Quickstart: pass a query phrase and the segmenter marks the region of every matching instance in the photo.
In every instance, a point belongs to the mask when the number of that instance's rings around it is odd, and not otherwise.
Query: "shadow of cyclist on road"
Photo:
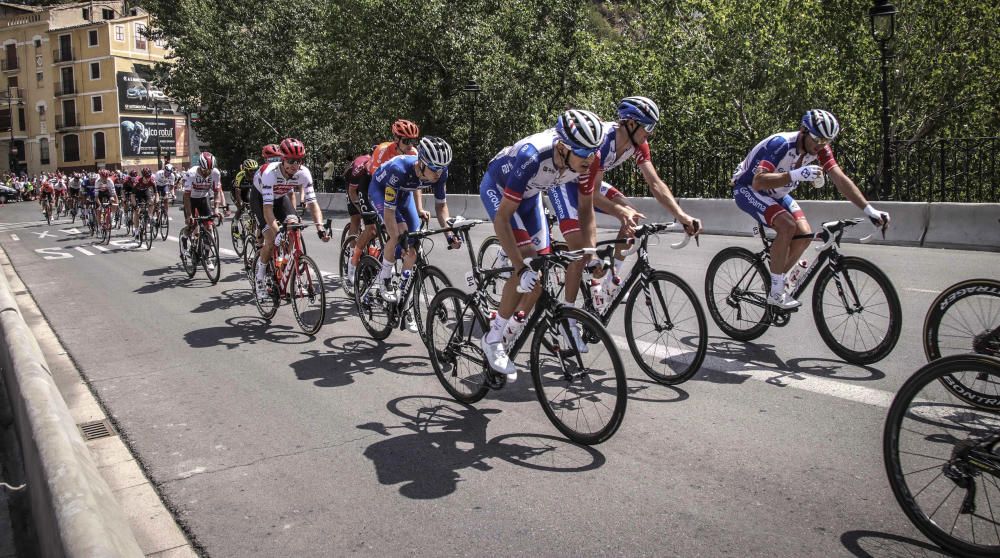
[[[245,344],[255,344],[259,342],[276,343],[291,345],[308,343],[314,339],[310,336],[306,335],[291,326],[273,325],[258,317],[243,316],[226,319],[227,326],[217,326],[190,331],[183,336],[191,348],[210,348],[222,346],[230,350],[235,349]]]
[[[371,375],[380,371],[413,376],[425,376],[433,374],[429,358],[425,356],[404,354],[392,356],[386,356],[395,349],[411,347],[405,343],[392,343],[359,336],[341,336],[328,339],[323,343],[329,350],[313,349],[300,353],[308,357],[290,364],[299,380],[312,380],[317,387],[340,387],[352,384],[356,375]]]

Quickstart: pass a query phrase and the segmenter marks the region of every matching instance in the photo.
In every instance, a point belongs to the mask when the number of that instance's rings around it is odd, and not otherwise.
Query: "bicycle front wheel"
[[[447,392],[459,402],[470,404],[480,401],[489,391],[487,383],[489,371],[485,356],[478,343],[488,329],[486,320],[467,294],[460,289],[448,287],[443,289],[435,295],[428,306],[425,327],[428,350],[435,373]]]
[[[996,388],[1000,386],[1000,358],[970,354],[949,356],[931,362],[915,373],[899,390],[889,410],[883,434],[883,454],[888,478],[897,501],[913,524],[932,541],[944,548],[961,556],[982,557],[1000,555],[1000,486],[996,483],[1000,472],[1000,414],[973,407],[947,387],[947,378],[965,374],[987,377],[994,388],[994,402],[1000,401]]]
[[[642,370],[651,378],[657,382],[668,385],[678,384],[688,380],[698,371],[704,359],[707,347],[707,326],[704,313],[692,289],[680,277],[664,271],[654,271],[633,288],[626,303],[625,314],[625,330],[630,351]]]
[[[158,221],[157,221],[161,240],[166,241],[169,233],[169,218],[168,213],[165,209],[159,213]]]
[[[627,389],[624,367],[614,342],[610,335],[597,319],[585,311],[574,307],[561,307],[552,317],[544,320],[535,331],[531,348],[531,372],[536,393],[546,415],[557,429],[570,440],[580,444],[591,445],[606,441],[617,431],[624,417],[627,401]],[[578,327],[580,337],[586,342],[582,350],[572,349],[573,327]]]
[[[749,250],[739,247],[729,247],[719,252],[710,263],[706,274],[705,285],[706,303],[713,320],[724,333],[731,338],[742,341],[750,341],[763,335],[768,328],[766,299],[770,288],[770,275],[762,262]]]
[[[266,277],[265,284],[267,291],[266,296],[258,296],[257,284],[254,272],[251,271],[248,277],[251,287],[251,293],[259,313],[264,319],[270,320],[276,314],[280,301],[277,285],[274,284],[274,271],[271,264],[269,263],[266,270],[265,277]],[[255,254],[254,259],[251,263],[251,269],[255,269],[259,261],[259,254]]]
[[[988,279],[973,279],[955,284],[942,292],[931,305],[926,315],[923,330],[923,346],[928,362],[945,356],[971,352],[1000,357],[1000,281]]]
[[[418,327],[418,333],[426,345],[428,341],[425,320],[429,306],[433,298],[444,288],[451,287],[451,283],[443,271],[433,266],[425,266],[417,272],[417,281],[414,285],[412,300],[413,317]]]
[[[318,267],[314,261],[307,256],[300,256],[290,284],[293,312],[299,325],[303,332],[309,335],[315,335],[324,323],[326,306],[325,289],[322,276]]]
[[[391,304],[384,301],[381,295],[378,277],[381,267],[379,261],[370,256],[364,256],[360,261],[356,271],[355,298],[356,310],[365,328],[374,339],[381,340],[388,337],[392,329],[391,316]]]
[[[221,273],[221,264],[219,251],[218,238],[215,234],[206,238],[205,231],[202,231],[198,242],[199,256],[202,267],[211,283],[215,284],[219,281]]]
[[[353,283],[354,277],[348,277],[348,266],[358,239],[358,235],[349,235],[342,241],[340,254],[338,264],[338,270],[341,280],[341,285],[344,292],[349,298],[354,298]],[[343,229],[346,233],[347,228]]]
[[[503,267],[507,267],[511,265],[508,259],[503,254],[499,239],[495,236],[488,236],[481,244],[477,254],[477,264],[480,269],[487,270]],[[495,275],[490,277],[482,288],[490,308],[498,307],[505,281],[509,274]]]
[[[814,317],[820,335],[830,349],[847,362],[858,365],[865,365],[880,361],[891,352],[899,338],[902,320],[900,302],[890,279],[874,264],[864,259],[853,257],[841,257],[838,263],[826,266],[820,273],[813,291],[812,305]]]

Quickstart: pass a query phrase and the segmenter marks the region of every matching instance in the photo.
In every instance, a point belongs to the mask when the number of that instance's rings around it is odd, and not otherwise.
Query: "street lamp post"
[[[160,124],[159,119],[159,111],[160,103],[159,99],[153,99],[154,109],[155,127],[154,131],[156,135],[155,137],[156,145],[157,169],[162,171],[161,143],[159,135]]]
[[[882,103],[881,120],[882,142],[882,159],[880,179],[880,198],[887,199],[892,194],[893,166],[891,143],[891,117],[889,101],[889,63],[894,56],[888,43],[893,39],[895,28],[895,16],[898,10],[887,0],[875,0],[869,11],[872,38],[879,44],[881,63],[881,87]]]
[[[476,144],[477,146],[476,125],[476,108],[478,95],[482,89],[473,78],[470,78],[464,87],[463,91],[472,95],[472,104],[470,114],[470,124],[469,147],[471,155],[469,161],[469,178],[470,182],[474,187],[475,183],[478,163]]]

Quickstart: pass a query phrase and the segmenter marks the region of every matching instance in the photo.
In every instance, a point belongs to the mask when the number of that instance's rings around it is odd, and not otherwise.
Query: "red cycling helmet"
[[[306,152],[304,144],[300,140],[293,138],[285,138],[280,145],[280,156],[286,160],[292,160],[296,159],[300,160],[304,158]]]
[[[215,161],[214,157],[211,153],[206,151],[201,153],[199,157],[199,167],[203,170],[207,171],[211,171],[214,167]]]
[[[281,157],[280,149],[278,145],[274,144],[267,144],[262,149],[262,158],[266,159],[278,157]]]
[[[393,135],[399,137],[413,139],[419,138],[419,127],[414,123],[408,120],[400,119],[393,123],[391,130]]]
[[[143,168],[141,171],[142,176],[145,178],[149,178],[152,174],[150,169],[148,168]]]
[[[131,170],[130,172],[129,170],[128,176],[132,177],[136,177],[138,174],[136,170]]]
[[[107,169],[101,169],[99,173],[100,177],[106,179],[111,176],[111,172]]]

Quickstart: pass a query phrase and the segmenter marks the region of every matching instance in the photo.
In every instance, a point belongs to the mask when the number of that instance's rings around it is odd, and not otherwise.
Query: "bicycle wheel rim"
[[[298,261],[298,266],[291,280],[291,285],[293,312],[300,327],[306,334],[312,335],[318,332],[324,323],[326,303],[324,282],[320,270],[313,260],[306,256],[301,256]]]
[[[1000,551],[1000,484],[989,472],[973,465],[974,461],[967,454],[988,436],[996,436],[1000,431],[1000,414],[971,407],[949,393],[940,380],[948,376],[963,373],[987,373],[1000,386],[1000,359],[979,355],[956,355],[933,361],[916,372],[900,389],[890,408],[883,435],[883,451],[886,470],[894,495],[907,516],[922,533],[944,548],[965,556],[997,556]],[[975,513],[961,513],[966,497],[975,503]],[[963,485],[969,481],[977,487],[974,496]]]
[[[726,335],[736,340],[749,341],[755,339],[764,333],[768,328],[766,302],[770,283],[766,268],[756,260],[754,253],[742,248],[727,248],[714,257],[706,273],[705,288],[706,303],[713,320]]]
[[[570,440],[587,445],[597,444],[607,440],[617,431],[624,417],[627,401],[627,390],[624,368],[615,344],[606,330],[597,320],[583,310],[568,307],[560,309],[553,318],[543,321],[533,335],[531,353],[531,373],[536,393],[546,415],[557,429]],[[590,340],[586,353],[573,352],[563,340],[563,332],[571,318],[581,327],[581,338]]]
[[[457,401],[470,404],[481,400],[489,390],[486,383],[488,372],[485,356],[479,346],[479,341],[488,327],[484,318],[470,302],[468,295],[459,289],[445,288],[433,298],[428,308],[424,329],[427,333],[428,350],[435,373],[445,390]]]
[[[944,290],[931,305],[925,318],[924,331],[924,348],[927,359],[932,360],[946,356],[973,352],[1000,357],[1000,337],[993,334],[1000,329],[1000,281],[985,279],[974,279],[956,284]]]
[[[200,247],[202,251],[200,257],[202,267],[208,278],[212,284],[216,284],[219,280],[221,275],[221,261],[218,248],[217,237],[209,239],[201,238],[199,241]]]
[[[388,309],[389,303],[384,302],[378,291],[377,279],[381,266],[378,261],[369,256],[365,256],[359,263],[356,273],[355,298],[356,310],[365,328],[372,337],[379,340],[384,339],[390,334],[392,326]]]
[[[341,286],[345,294],[353,299],[354,293],[352,286],[348,284],[348,280],[354,281],[352,277],[348,277],[348,265],[357,241],[357,235],[350,235],[342,242],[340,256],[338,264],[338,273],[341,279]]]
[[[273,283],[273,271],[270,266],[267,266],[265,285],[272,290],[268,296],[262,298],[258,296],[256,279],[253,271],[249,275],[249,281],[251,285],[251,294],[260,315],[265,319],[271,319],[276,313],[279,303],[279,299],[277,291]],[[259,255],[255,255],[251,269],[256,269],[257,262],[259,261]]]
[[[707,326],[703,311],[693,291],[681,278],[658,270],[632,288],[626,306],[625,320],[626,336],[630,350],[640,368],[653,380],[668,385],[675,385],[687,380],[695,374],[703,362],[707,348]]]
[[[434,297],[443,289],[451,286],[450,282],[444,272],[434,266],[428,266],[419,271],[418,276],[419,281],[415,284],[412,299],[413,316],[418,328],[418,333],[425,343],[427,342],[425,318],[427,310]]]

